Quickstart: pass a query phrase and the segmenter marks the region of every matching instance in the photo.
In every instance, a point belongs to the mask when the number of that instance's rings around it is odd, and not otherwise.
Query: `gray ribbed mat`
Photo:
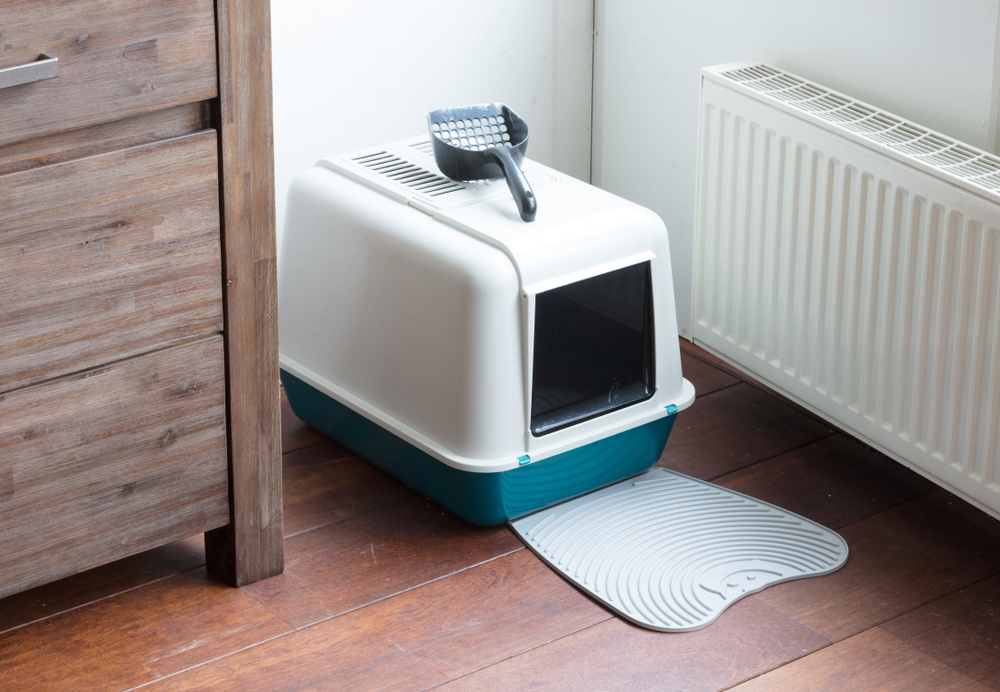
[[[661,468],[655,468],[641,475],[511,522],[511,527],[536,554],[585,592],[634,623],[655,630],[672,632],[691,631],[708,625],[738,599],[776,583],[834,572],[846,562],[848,551],[845,541],[836,533],[802,517],[738,493]]]

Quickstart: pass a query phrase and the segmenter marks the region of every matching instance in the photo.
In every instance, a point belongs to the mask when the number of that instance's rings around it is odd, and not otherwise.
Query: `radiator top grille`
[[[720,72],[719,75],[747,89],[785,104],[790,108],[810,115],[847,130],[870,142],[883,145],[899,155],[980,189],[996,194],[1000,192],[1000,157],[988,153],[792,74],[766,64],[756,64]]]

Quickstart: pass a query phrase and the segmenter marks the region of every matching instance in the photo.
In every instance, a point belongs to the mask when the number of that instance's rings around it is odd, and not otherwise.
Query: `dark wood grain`
[[[679,341],[682,353],[698,359],[738,379],[746,381],[754,379],[751,376],[692,341],[682,337]]]
[[[614,618],[440,687],[441,692],[484,690],[562,690],[690,692],[720,690],[788,662],[826,645],[829,641],[753,600],[743,600],[733,606],[708,628],[691,633],[665,634],[641,629]]]
[[[709,364],[685,351],[681,351],[681,357],[683,377],[694,385],[697,397],[704,396],[739,383],[741,380],[722,370]]]
[[[286,472],[294,468],[316,466],[357,457],[352,451],[324,436],[316,444],[284,453],[282,459],[283,467]],[[294,492],[290,494],[286,492],[286,499],[293,499],[298,495]]]
[[[523,550],[521,542],[505,527],[480,527],[467,523],[428,500],[412,495],[354,517],[301,534],[286,541],[286,570],[276,599],[272,601],[267,583],[245,587],[248,592],[269,609],[297,626],[371,603],[508,553]],[[300,604],[321,603],[322,609],[311,612]]]
[[[222,330],[221,273],[215,132],[207,132],[0,177],[0,263],[3,267],[0,280],[0,392],[67,374]]]
[[[300,420],[293,412],[287,398],[284,388],[281,388],[281,432],[282,440],[281,445],[282,453],[285,454],[330,440],[326,436]],[[345,449],[345,456],[352,454]]]
[[[996,575],[883,624],[881,628],[904,642],[963,674],[996,690],[1000,690],[1000,575]]]
[[[0,633],[136,588],[204,565],[203,539],[199,535],[136,554],[8,597],[0,600]]]
[[[839,434],[717,479],[717,484],[779,506],[835,529],[855,522],[931,491],[937,486],[901,465],[844,434]]]
[[[194,102],[103,124],[36,138],[0,148],[0,175],[8,173],[42,167],[195,133],[211,127],[208,102]]]
[[[1000,523],[942,489],[927,494],[840,530],[850,549],[849,561],[840,571],[820,578],[800,580],[770,587],[754,596],[785,615],[833,640],[840,640],[896,617],[1000,571]]]
[[[225,307],[230,443],[230,525],[206,535],[206,553],[209,568],[236,586],[246,584],[280,573],[283,567],[281,465],[281,435],[278,356],[276,251],[271,85],[270,8],[268,0],[220,0],[217,4],[219,79],[218,119],[221,138],[221,184],[226,284]]]
[[[733,688],[733,692],[808,692],[863,692],[893,689],[911,692],[985,692],[989,689],[902,642],[880,629],[875,628]]]
[[[756,379],[753,374],[745,372],[738,367],[729,363],[700,345],[681,337],[680,342],[682,353],[702,361],[706,364],[770,395],[782,402],[808,416],[812,417],[821,422],[826,422],[822,417],[787,397],[767,384]]]
[[[303,630],[151,685],[151,691],[220,689],[280,691],[394,689],[422,690],[536,647],[609,618],[609,614],[578,593],[526,550],[510,555]]]
[[[9,479],[0,488],[0,597],[222,525],[227,521],[225,409],[222,340],[219,336],[0,396],[0,477]]]
[[[0,635],[0,686],[5,690],[49,692],[89,690],[125,690],[280,635],[291,628],[237,589],[230,588],[200,568],[158,582]]]
[[[292,627],[299,629],[306,628],[341,613],[328,607],[323,599],[311,593],[298,577],[289,573],[286,569],[282,574],[241,587],[246,594],[281,618]]]
[[[690,408],[680,413],[658,465],[701,479],[709,480],[781,454],[833,434],[833,429],[747,384],[739,384],[697,399]]]
[[[343,520],[406,497],[414,496],[414,492],[373,465],[355,456],[340,457],[341,447],[332,443],[322,443],[284,456],[283,489],[284,500],[283,519],[285,537],[292,536],[337,521]]]
[[[211,0],[188,0],[182,3],[165,3],[158,0],[118,0],[114,2],[56,0],[40,3],[36,0],[5,0],[0,25],[0,67],[9,67],[33,61],[43,52],[59,59],[59,75],[55,78],[4,89],[0,98],[0,146],[50,134],[116,120],[181,104],[214,98],[217,92],[213,4]]]

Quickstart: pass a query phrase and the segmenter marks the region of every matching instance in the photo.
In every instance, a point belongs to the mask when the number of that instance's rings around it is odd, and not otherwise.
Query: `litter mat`
[[[745,495],[661,468],[655,468],[636,477],[510,522],[511,527],[538,556],[580,589],[636,625],[664,632],[685,632],[705,627],[738,599],[780,582],[828,574],[842,567],[848,557],[847,543],[836,533],[802,517]]]

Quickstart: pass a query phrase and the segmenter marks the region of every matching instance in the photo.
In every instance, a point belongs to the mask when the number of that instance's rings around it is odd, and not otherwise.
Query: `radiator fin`
[[[1000,160],[878,110],[866,116],[872,142],[895,142],[927,160],[937,157],[951,174],[899,165],[898,159],[839,135],[851,124],[831,120],[826,128],[725,87],[729,79],[771,95],[800,90],[809,83],[786,73],[761,64],[725,72],[717,84],[704,84],[699,159],[694,298],[694,340],[741,366],[898,459],[913,466],[993,512],[1000,515],[1000,471],[998,443],[1000,424],[1000,205],[988,194],[968,194],[951,185],[954,174],[1000,177]],[[855,105],[860,122],[867,106],[850,100],[836,109],[844,115]],[[815,100],[847,98],[826,90]]]

